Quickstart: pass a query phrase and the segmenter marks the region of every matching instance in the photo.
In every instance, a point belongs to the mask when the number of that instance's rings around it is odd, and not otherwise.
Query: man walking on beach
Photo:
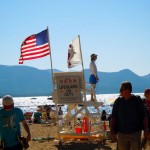
[[[143,128],[144,132],[144,137],[147,138],[148,136],[148,121],[147,117],[146,110],[140,96],[136,96],[132,94],[131,95],[132,90],[132,86],[131,83],[126,81],[126,82],[121,83],[120,91],[120,95],[115,101],[113,106],[111,122],[110,126],[111,138],[113,141],[116,140],[116,133],[117,135],[117,150],[139,150],[141,147],[141,131]]]
[[[19,136],[21,136],[20,122],[22,123],[24,128],[27,133],[27,141],[29,141],[31,140],[31,136],[29,128],[25,120],[22,110],[19,108],[15,108],[14,105],[13,98],[11,96],[7,95],[3,97],[2,102],[3,108],[0,109],[0,138],[3,144],[3,149],[6,150],[22,150],[23,148],[20,142],[19,141]]]

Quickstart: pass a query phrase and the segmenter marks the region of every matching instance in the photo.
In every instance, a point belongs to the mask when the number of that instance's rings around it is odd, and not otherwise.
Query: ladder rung
[[[88,102],[83,102],[83,104],[85,104],[87,106],[99,106],[103,105],[103,102],[96,102],[86,101]]]
[[[93,116],[100,117],[101,114],[99,113],[89,113],[89,115]]]

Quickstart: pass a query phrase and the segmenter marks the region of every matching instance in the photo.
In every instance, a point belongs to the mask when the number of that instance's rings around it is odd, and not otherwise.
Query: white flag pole
[[[83,76],[84,74],[84,68],[83,61],[81,48],[80,35],[78,35],[79,40],[80,50],[81,58],[82,64]]]
[[[51,50],[50,43],[49,30],[47,25],[48,38],[48,42],[50,51],[50,57],[51,69],[51,74],[53,86],[53,90],[54,89],[54,85],[53,76],[53,72],[52,61]]]
[[[83,61],[81,48],[80,35],[78,35],[80,48],[81,59],[82,63],[82,67],[83,75],[84,83],[85,85],[85,81],[84,68]],[[86,87],[84,85],[84,97],[86,102],[86,93],[85,90],[86,92]]]
[[[80,51],[82,63],[83,77],[84,81],[84,85],[86,85],[85,81],[84,68],[82,54],[81,47],[80,36],[78,35],[80,47]],[[84,100],[87,101],[86,96],[86,86],[84,86]],[[88,133],[90,139],[90,122],[88,120]],[[86,118],[88,118],[89,117],[86,109]],[[87,107],[87,106],[86,105],[86,107]]]

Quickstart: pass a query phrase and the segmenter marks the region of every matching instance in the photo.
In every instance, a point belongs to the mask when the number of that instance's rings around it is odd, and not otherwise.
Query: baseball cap
[[[91,58],[96,57],[98,56],[95,54],[91,54]]]

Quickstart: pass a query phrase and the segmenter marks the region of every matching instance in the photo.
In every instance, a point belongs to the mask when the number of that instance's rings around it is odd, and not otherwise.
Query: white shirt
[[[94,74],[95,77],[97,77],[97,67],[95,63],[95,61],[91,61],[90,66],[90,75]]]

